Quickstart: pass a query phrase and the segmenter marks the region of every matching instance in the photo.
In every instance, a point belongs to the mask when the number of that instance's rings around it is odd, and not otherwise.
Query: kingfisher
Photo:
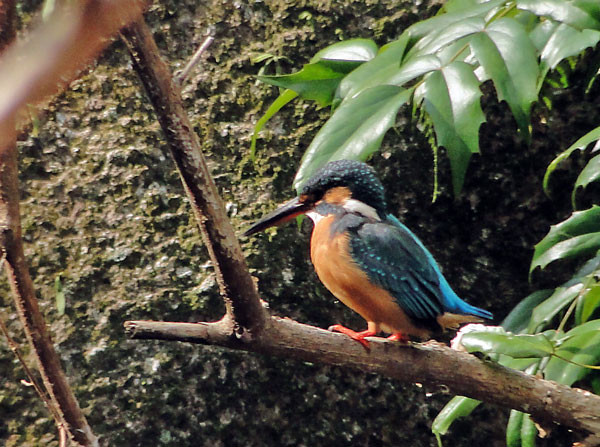
[[[334,296],[364,318],[368,329],[358,332],[338,324],[331,326],[329,330],[345,334],[369,349],[367,338],[383,332],[390,334],[389,340],[408,341],[412,338],[425,339],[447,329],[457,329],[461,324],[478,322],[494,318],[490,312],[473,306],[460,299],[451,287],[431,254],[418,237],[388,211],[384,188],[373,168],[364,163],[352,160],[339,160],[328,163],[315,173],[302,187],[299,195],[252,225],[243,235],[249,236],[274,225],[282,224],[301,214],[307,215],[314,223],[310,244],[311,259],[319,279]]]

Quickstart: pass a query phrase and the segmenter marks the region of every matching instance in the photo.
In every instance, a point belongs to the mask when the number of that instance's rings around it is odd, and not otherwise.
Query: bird
[[[338,323],[328,329],[345,334],[369,350],[369,342],[365,339],[383,332],[391,334],[387,339],[405,342],[415,339],[424,340],[448,329],[457,329],[463,323],[476,323],[493,319],[492,313],[469,304],[458,297],[445,278],[433,256],[414,233],[389,212],[383,185],[372,167],[363,162],[352,160],[329,161],[322,167],[301,187],[299,195],[258,221],[243,233],[248,237],[274,225],[279,225],[303,214],[307,215],[314,223],[310,244],[310,256],[319,279],[334,296],[364,318],[368,329],[357,332]]]

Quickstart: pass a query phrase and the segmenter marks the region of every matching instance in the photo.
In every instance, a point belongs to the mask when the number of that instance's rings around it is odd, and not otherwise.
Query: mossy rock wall
[[[450,396],[444,389],[425,389],[354,371],[187,344],[128,340],[121,326],[125,320],[146,319],[193,322],[218,319],[224,311],[208,257],[152,109],[134,73],[123,45],[116,41],[92,68],[54,103],[33,134],[19,142],[23,227],[28,261],[42,307],[73,388],[103,446],[303,446],[348,445],[365,446],[437,446],[429,428],[434,417]],[[283,72],[295,70],[320,48],[344,38],[365,37],[384,44],[419,19],[433,15],[438,6],[433,2],[369,1],[173,2],[155,4],[146,16],[164,56],[175,71],[180,70],[204,38],[205,30],[213,28],[216,38],[205,59],[182,89],[185,101],[234,226],[239,231],[293,193],[290,184],[303,152],[329,112],[298,101],[269,122],[259,141],[256,161],[249,160],[249,146],[253,125],[279,92],[254,80],[261,65],[250,62],[257,53],[272,53]],[[395,213],[423,239],[438,259],[451,283],[469,302],[494,311],[499,322],[530,289],[526,276],[533,246],[554,223],[569,214],[567,186],[557,188],[562,201],[552,202],[541,193],[542,172],[554,155],[599,122],[598,110],[581,88],[555,94],[553,110],[536,110],[531,149],[516,137],[516,124],[491,91],[483,98],[488,121],[482,128],[482,154],[470,166],[462,196],[451,197],[447,159],[440,153],[441,197],[433,204],[433,152],[406,110],[371,162],[381,174]],[[323,327],[339,321],[361,330],[364,322],[336,300],[319,284],[307,257],[310,223],[298,229],[291,225],[242,241],[262,296],[274,313]],[[22,386],[23,372],[4,342],[0,342],[0,444],[11,446],[58,445],[52,420],[31,387]],[[503,445],[506,411],[482,405],[472,417],[454,424],[446,445]],[[14,337],[23,342],[7,286],[3,283],[1,307]],[[57,281],[66,296],[66,314],[58,316],[55,303]],[[22,24],[37,4],[33,2],[21,7]]]

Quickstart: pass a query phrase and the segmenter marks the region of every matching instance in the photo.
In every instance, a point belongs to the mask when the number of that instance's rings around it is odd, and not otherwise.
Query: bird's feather
[[[371,281],[388,291],[396,300],[398,304],[410,317],[425,324],[434,321],[446,312],[487,317],[491,314],[469,305],[456,296],[444,278],[432,256],[414,234],[395,219],[387,219],[381,223],[355,216],[347,215],[338,220],[351,233],[350,242],[352,257],[368,275]]]

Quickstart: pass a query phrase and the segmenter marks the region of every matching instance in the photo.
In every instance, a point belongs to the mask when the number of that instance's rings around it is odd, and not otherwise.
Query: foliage
[[[600,369],[600,341],[600,206],[594,205],[589,209],[575,212],[564,221],[552,227],[546,236],[536,245],[530,270],[543,269],[551,263],[574,258],[580,261],[586,261],[582,268],[568,281],[553,290],[542,290],[532,293],[513,309],[504,321],[501,328],[489,328],[483,331],[463,335],[460,342],[468,352],[479,352],[492,357],[504,365],[531,373],[543,374],[544,378],[570,386],[586,377],[594,370]],[[512,409],[507,428],[507,446],[534,446],[537,432],[528,415]],[[469,414],[477,405],[479,401],[460,396],[452,399],[436,418],[432,428],[437,437],[444,434],[455,419]],[[548,167],[543,186],[547,191],[549,179],[559,163],[567,158],[576,150],[583,150],[588,146],[600,140],[599,127],[581,138],[557,157]],[[598,156],[594,156],[584,167],[575,183],[573,195],[579,187],[598,179],[598,169],[594,168]],[[590,381],[592,388],[596,382]]]
[[[330,106],[334,113],[313,140],[304,156],[294,182],[297,190],[310,175],[327,161],[345,158],[364,160],[378,149],[399,108],[410,100],[435,132],[437,144],[446,148],[451,164],[453,189],[456,194],[460,192],[471,155],[479,152],[479,129],[485,118],[480,106],[480,84],[488,80],[492,81],[499,99],[506,102],[515,118],[519,132],[526,141],[530,140],[530,113],[547,73],[566,58],[577,55],[600,40],[600,4],[581,0],[556,0],[541,3],[529,0],[449,0],[437,16],[408,27],[398,39],[378,49],[371,40],[357,39],[337,43],[318,52],[301,71],[288,75],[258,76],[261,81],[295,91],[303,99],[315,100],[322,106]],[[265,120],[293,98],[285,91],[256,126],[253,144]],[[364,124],[365,101],[369,102],[372,123]],[[341,116],[357,118],[349,122]],[[345,135],[340,145],[340,134]]]
[[[481,83],[491,80],[499,100],[507,103],[523,139],[530,141],[530,114],[549,72],[555,69],[560,72],[561,63],[600,42],[600,3],[581,0],[449,0],[438,15],[407,28],[398,39],[374,51],[373,43],[362,38],[335,44],[319,52],[301,71],[291,75],[259,76],[260,80],[286,89],[270,108],[254,130],[253,149],[259,130],[270,117],[297,95],[331,108],[332,115],[315,137],[305,153],[294,182],[296,190],[317,169],[328,161],[346,158],[364,160],[379,148],[400,107],[412,102],[413,113],[434,129],[437,144],[446,148],[451,165],[453,189],[456,195],[461,190],[471,155],[479,152],[479,129],[485,118],[480,105]],[[462,344],[469,352],[480,352],[504,365],[568,385],[587,377],[600,360],[600,206],[595,205],[588,209],[574,212],[568,219],[552,227],[547,236],[536,245],[530,271],[543,270],[552,263],[573,260],[587,263],[559,288],[535,291],[513,309],[500,327],[463,335]],[[509,419],[506,442],[508,446],[533,446],[538,431],[529,415],[513,410]],[[439,441],[455,419],[469,414],[480,402],[469,398],[455,397],[436,418],[432,428]],[[578,192],[600,179],[600,155],[591,158],[575,182],[571,198],[575,209]],[[556,158],[549,166],[544,179],[545,191],[556,167],[573,153],[600,139],[600,127],[580,139]]]

